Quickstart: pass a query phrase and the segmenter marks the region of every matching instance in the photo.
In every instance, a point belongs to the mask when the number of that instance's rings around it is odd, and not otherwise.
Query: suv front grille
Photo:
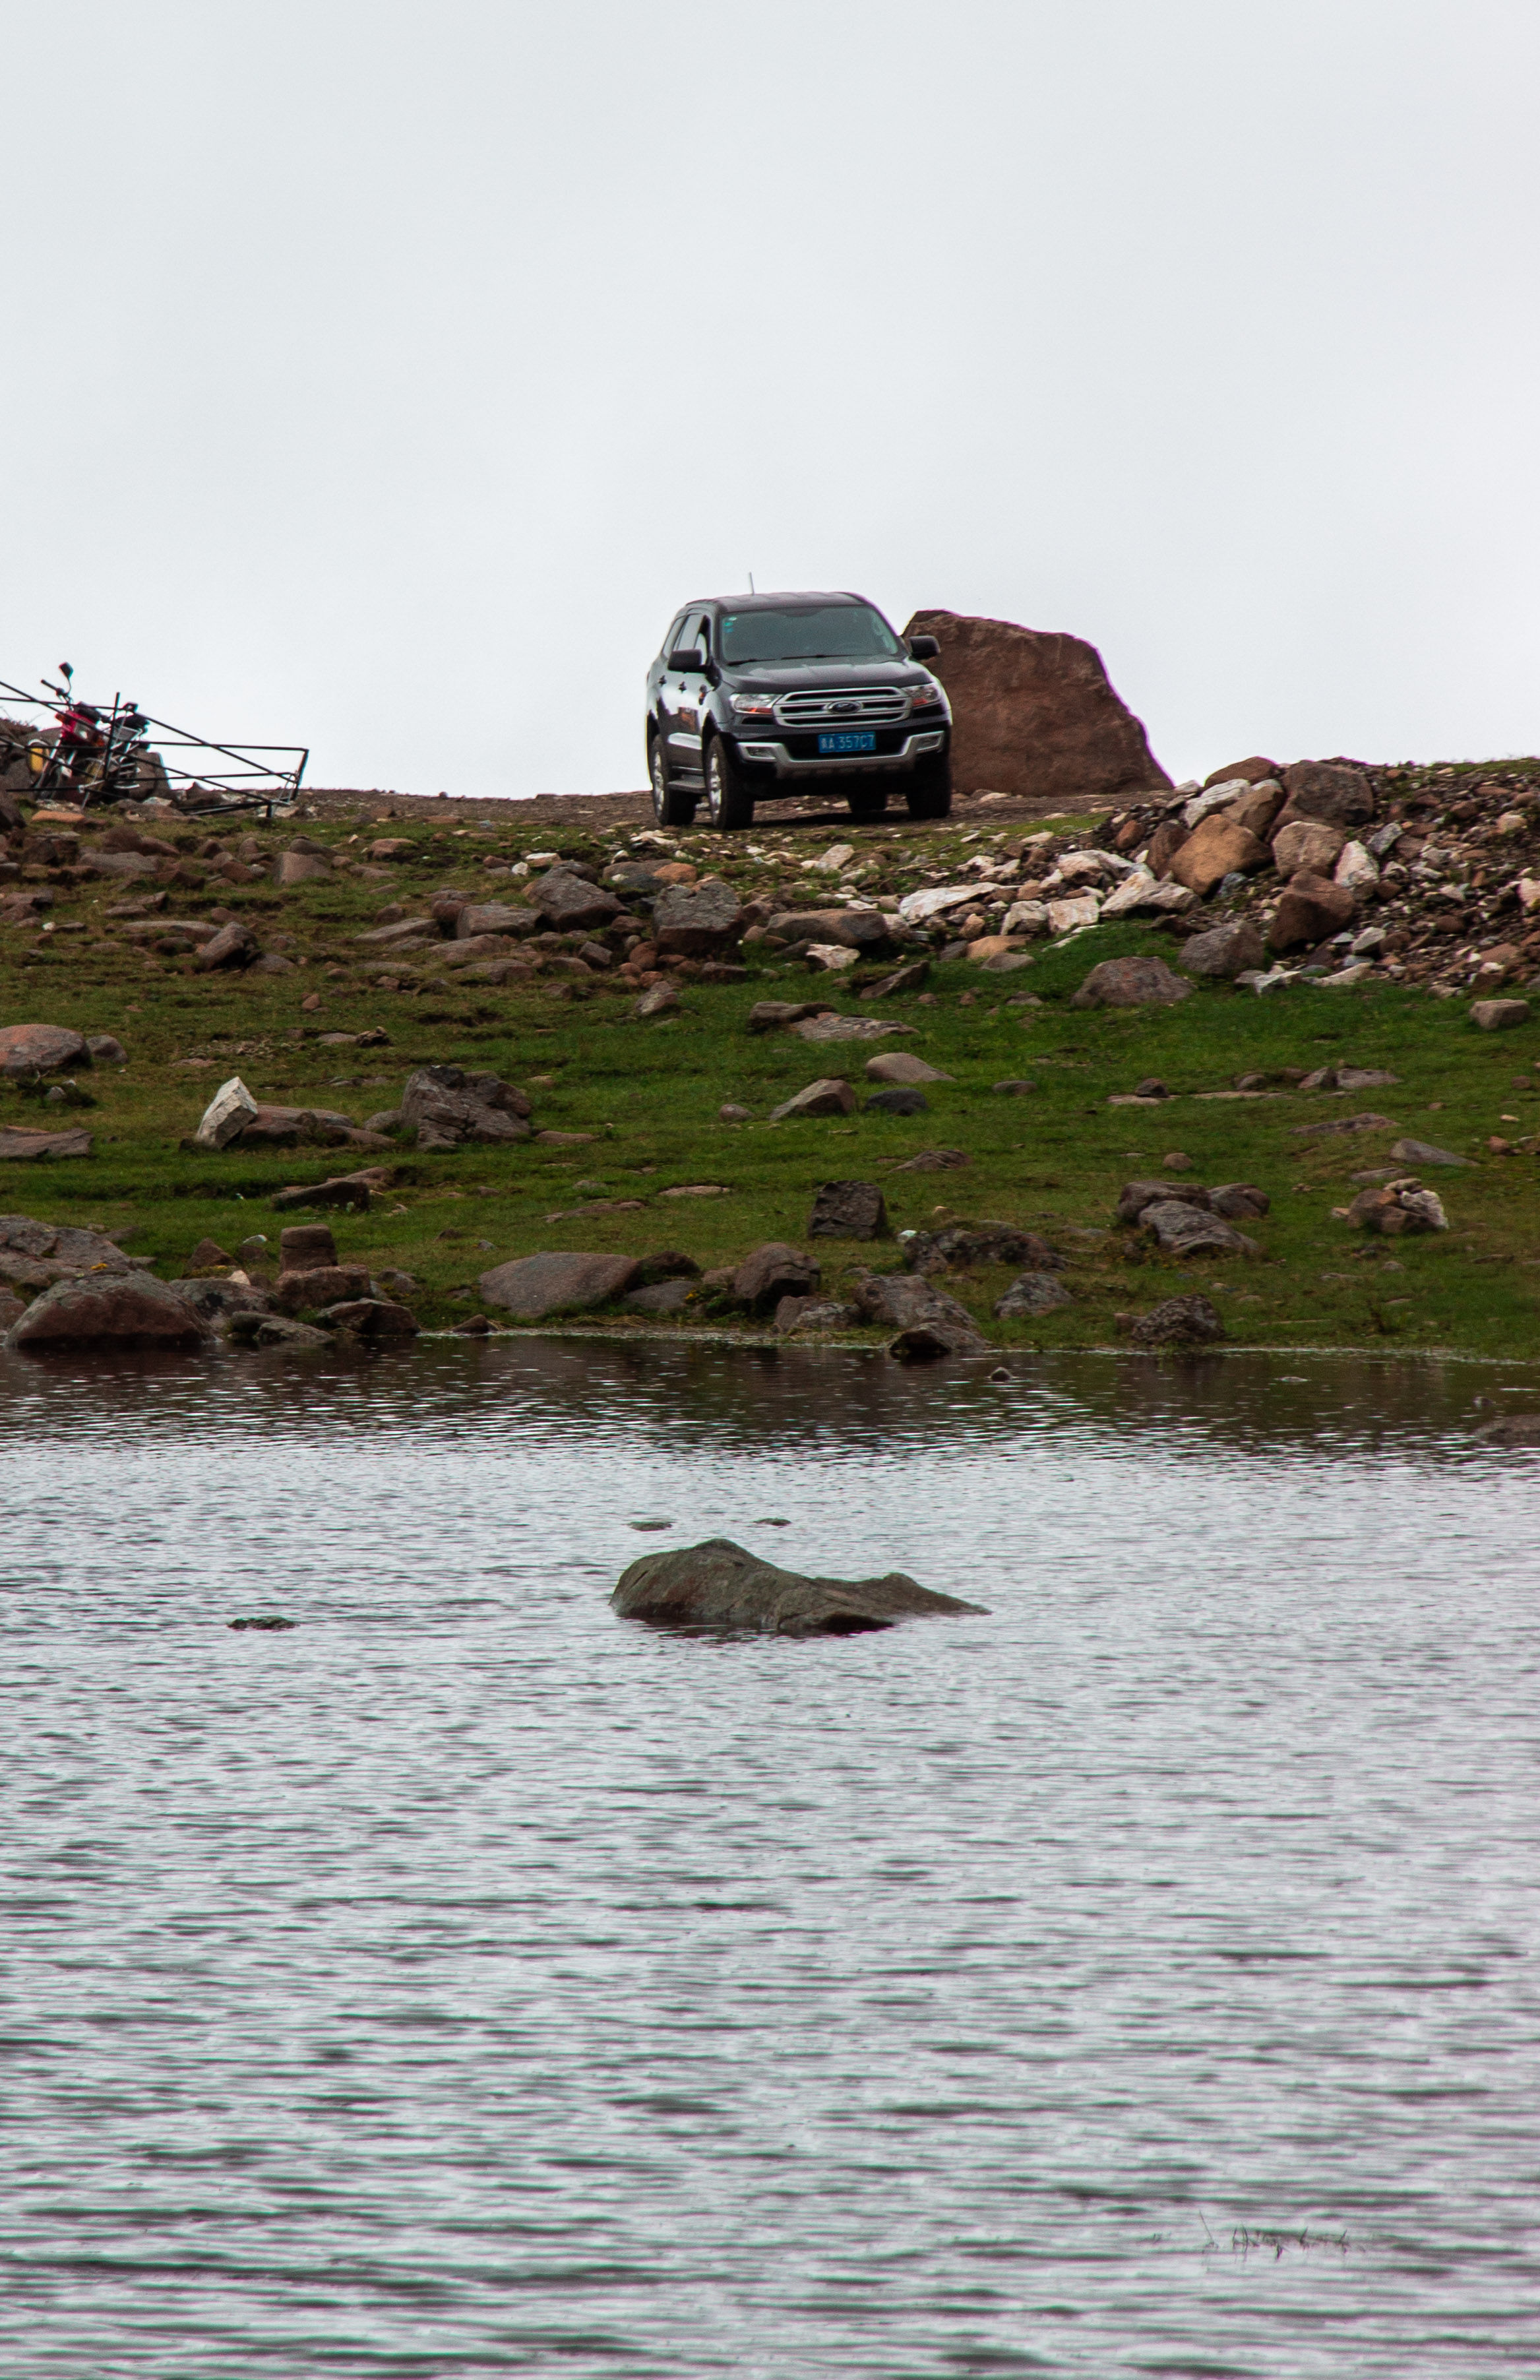
[[[907,709],[907,696],[899,688],[876,688],[861,691],[829,690],[790,693],[779,698],[775,706],[777,717],[787,725],[817,726],[832,730],[903,719]]]

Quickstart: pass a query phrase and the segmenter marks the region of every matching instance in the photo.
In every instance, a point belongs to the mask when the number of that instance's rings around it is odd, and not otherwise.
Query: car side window
[[[704,632],[705,623],[703,614],[686,615],[684,625],[674,641],[673,651],[686,650],[705,641]]]
[[[686,616],[682,613],[674,617],[661,646],[661,653],[666,660],[681,641],[680,633]]]

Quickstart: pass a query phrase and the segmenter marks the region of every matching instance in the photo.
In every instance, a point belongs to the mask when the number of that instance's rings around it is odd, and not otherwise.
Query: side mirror
[[[934,636],[921,634],[908,639],[910,655],[917,661],[930,660],[939,656],[940,650],[940,642]]]
[[[670,667],[683,674],[698,674],[705,668],[706,655],[698,645],[685,648],[676,649],[671,657]]]

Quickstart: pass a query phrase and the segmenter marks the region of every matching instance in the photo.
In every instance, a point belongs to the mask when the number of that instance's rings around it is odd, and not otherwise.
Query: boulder
[[[1402,1137],[1393,1143],[1389,1151],[1390,1157],[1401,1164],[1425,1167],[1429,1164],[1454,1169],[1463,1169],[1468,1161],[1457,1154],[1412,1137]]]
[[[407,1079],[401,1100],[403,1129],[416,1133],[418,1148],[427,1151],[452,1150],[467,1142],[496,1145],[530,1138],[529,1102],[525,1093],[491,1074],[471,1075],[455,1065],[430,1065],[417,1069]]]
[[[209,1327],[175,1288],[145,1273],[90,1274],[73,1281],[59,1281],[35,1299],[7,1335],[6,1345],[42,1351],[107,1343],[124,1346],[197,1347],[209,1339]]]
[[[892,1169],[896,1172],[923,1172],[966,1168],[973,1161],[967,1152],[953,1148],[933,1148],[922,1150]]]
[[[917,1232],[908,1234],[903,1244],[905,1267],[918,1275],[930,1276],[951,1269],[990,1265],[1027,1266],[1038,1270],[1061,1269],[1064,1261],[1040,1235],[1002,1223],[987,1221],[976,1224],[958,1221],[932,1232]]]
[[[111,1240],[96,1232],[70,1226],[57,1226],[22,1215],[0,1215],[0,1277],[33,1291],[91,1271],[127,1275],[136,1270],[131,1259]]]
[[[878,980],[860,987],[858,996],[865,998],[882,998],[904,995],[921,989],[928,976],[930,962],[926,958],[905,965]],[[1046,927],[1046,910],[1042,921]]]
[[[797,1038],[815,1045],[856,1041],[869,1042],[891,1036],[913,1034],[916,1028],[909,1026],[885,1023],[870,1017],[863,1018],[826,1012],[806,1018],[790,1028]]]
[[[771,1111],[770,1121],[849,1113],[856,1107],[855,1094],[849,1083],[842,1078],[819,1078]]]
[[[1265,780],[1277,780],[1280,773],[1277,763],[1261,756],[1252,756],[1215,771],[1204,782],[1205,789],[1241,780],[1254,785]]]
[[[1318,1124],[1291,1127],[1291,1138],[1304,1142],[1312,1142],[1338,1136],[1388,1129],[1398,1129],[1395,1120],[1373,1111],[1365,1111],[1345,1117],[1335,1118]]]
[[[879,1090],[864,1101],[865,1111],[906,1116],[928,1112],[929,1103],[919,1087],[900,1086]]]
[[[388,1185],[390,1174],[377,1171],[331,1178],[316,1184],[285,1186],[273,1196],[272,1209],[279,1213],[307,1208],[346,1208],[363,1212],[369,1208],[373,1193]]]
[[[345,1330],[365,1339],[417,1336],[419,1325],[409,1310],[393,1301],[364,1297],[339,1302],[317,1310],[316,1320],[321,1328]]]
[[[856,1181],[829,1181],[817,1185],[807,1236],[866,1240],[888,1236],[889,1225],[882,1193],[876,1184]]]
[[[127,1062],[128,1053],[119,1039],[110,1034],[87,1036],[87,1044],[93,1064],[122,1064]]]
[[[1267,847],[1253,832],[1219,812],[1206,817],[1190,834],[1171,862],[1170,875],[1202,899],[1207,899],[1225,877],[1232,873],[1252,874],[1270,864]]]
[[[1437,1194],[1424,1188],[1413,1176],[1363,1189],[1348,1209],[1347,1220],[1358,1228],[1390,1236],[1428,1233],[1449,1229],[1447,1214]]]
[[[292,887],[309,881],[332,880],[333,870],[329,860],[318,854],[292,848],[278,855],[273,865],[273,880],[280,887]]]
[[[224,1276],[211,1275],[182,1280],[169,1284],[175,1292],[205,1322],[216,1327],[238,1314],[271,1312],[274,1301],[268,1290],[250,1283],[235,1281]]]
[[[194,1278],[229,1269],[235,1260],[212,1238],[206,1236],[197,1243],[187,1260],[187,1277]]]
[[[238,1076],[230,1078],[216,1091],[192,1137],[197,1148],[218,1150],[224,1148],[258,1118],[258,1104]]]
[[[1250,918],[1242,918],[1190,938],[1182,945],[1181,965],[1191,973],[1199,977],[1232,980],[1243,971],[1265,967],[1266,955],[1261,934]]]
[[[1208,1190],[1200,1184],[1175,1183],[1166,1180],[1141,1179],[1126,1183],[1120,1194],[1115,1211],[1115,1220],[1120,1225],[1136,1224],[1147,1207],[1164,1200],[1179,1200],[1207,1211],[1210,1202]]]
[[[1225,1337],[1224,1325],[1216,1308],[1207,1297],[1194,1293],[1164,1300],[1134,1322],[1130,1334],[1134,1342],[1145,1346],[1212,1342]]]
[[[1027,1318],[1052,1312],[1073,1303],[1071,1293],[1051,1272],[1027,1272],[1019,1277],[994,1306],[995,1317],[1004,1319]]]
[[[308,1264],[299,1269],[280,1271],[273,1294],[278,1309],[291,1316],[300,1311],[367,1298],[370,1291],[368,1267],[342,1265],[319,1266]]]
[[[1146,1207],[1139,1218],[1140,1228],[1153,1234],[1163,1252],[1181,1258],[1233,1254],[1258,1255],[1257,1244],[1220,1218],[1178,1197],[1169,1196]]]
[[[927,1278],[906,1273],[876,1275],[857,1274],[854,1285],[854,1298],[864,1318],[901,1334],[891,1351],[903,1357],[924,1358],[934,1355],[987,1353],[987,1343],[967,1310]]]
[[[1071,1002],[1072,1007],[1079,1010],[1104,1007],[1128,1008],[1176,1002],[1191,995],[1192,986],[1174,975],[1163,960],[1152,957],[1127,957],[1103,961],[1092,969]]]
[[[338,1261],[333,1233],[329,1226],[322,1223],[285,1227],[280,1235],[280,1269],[285,1273],[296,1273],[321,1268],[334,1268]]]
[[[321,1348],[329,1343],[323,1331],[276,1314],[252,1310],[239,1310],[230,1317],[226,1335],[233,1345],[261,1350],[282,1346],[293,1350]]]
[[[1258,1186],[1250,1184],[1233,1183],[1214,1186],[1209,1193],[1209,1210],[1231,1221],[1260,1220],[1270,1211],[1270,1199]]]
[[[867,1079],[882,1084],[910,1086],[925,1083],[953,1081],[953,1076],[932,1066],[914,1053],[900,1050],[879,1053],[867,1061],[864,1071]]]
[[[658,984],[648,990],[636,1003],[634,1012],[638,1019],[647,1019],[678,1010],[681,1004],[678,990],[671,984]]]
[[[1349,842],[1343,845],[1332,869],[1333,882],[1355,892],[1362,892],[1378,883],[1380,872],[1378,864],[1362,843]]]
[[[1313,947],[1351,925],[1357,911],[1353,892],[1317,875],[1300,873],[1292,877],[1279,902],[1267,930],[1266,941],[1269,950],[1280,953],[1302,947]]]
[[[1472,1003],[1469,1013],[1473,1022],[1483,1031],[1507,1029],[1526,1023],[1531,1015],[1531,1003],[1524,1000],[1511,998],[1477,1001]]]
[[[953,780],[964,792],[983,786],[1028,798],[1058,801],[1066,810],[1170,785],[1170,781],[1150,753],[1143,726],[1118,698],[1095,648],[1076,637],[1035,631],[1006,622],[930,609],[914,614],[904,634],[936,636],[941,651],[931,666],[947,688],[953,717],[952,754]]]
[[[690,886],[670,886],[653,902],[653,938],[661,953],[705,957],[721,956],[740,941],[747,920],[733,887],[719,880]]]
[[[627,1308],[646,1314],[674,1314],[684,1309],[698,1293],[694,1281],[685,1278],[674,1278],[646,1284],[625,1293],[622,1302]]]
[[[778,1303],[773,1318],[773,1327],[782,1335],[815,1330],[823,1331],[846,1329],[859,1322],[861,1318],[856,1308],[842,1302],[808,1296],[788,1296]]]
[[[1055,935],[1062,935],[1093,926],[1098,921],[1101,909],[1100,896],[1095,892],[1087,891],[1066,897],[1049,901],[1046,905],[1049,931]]]
[[[277,953],[269,953],[254,959],[245,972],[247,978],[271,978],[289,975],[297,971],[295,962]]]
[[[92,1062],[87,1040],[79,1032],[55,1026],[35,1024],[9,1026],[0,1028],[0,1075],[16,1078],[36,1074],[89,1068]]]
[[[891,938],[890,921],[877,909],[837,909],[777,914],[767,920],[767,931],[790,942],[839,946],[853,952],[871,952],[886,947]]]
[[[456,912],[454,929],[455,938],[462,941],[491,936],[526,936],[536,931],[540,925],[540,915],[531,906],[492,903],[469,903]]]
[[[752,1631],[796,1637],[853,1634],[885,1628],[908,1616],[978,1613],[984,1608],[924,1588],[902,1572],[855,1582],[819,1578],[782,1570],[724,1538],[642,1557],[623,1573],[610,1599],[619,1616],[686,1630]]]
[[[195,963],[197,970],[205,972],[248,965],[261,954],[256,938],[248,926],[236,920],[225,925],[201,945]]]
[[[1280,875],[1287,879],[1299,872],[1329,877],[1347,843],[1340,830],[1322,820],[1302,817],[1282,827],[1272,839],[1272,858]]]
[[[610,925],[624,914],[624,905],[614,893],[565,868],[552,868],[529,892],[529,906],[554,931],[598,930]]]
[[[635,1284],[639,1268],[636,1258],[609,1254],[542,1253],[503,1263],[480,1275],[479,1286],[486,1301],[526,1321],[538,1321],[557,1314],[590,1310],[617,1298]]]
[[[1342,830],[1344,837],[1373,820],[1375,808],[1373,790],[1367,779],[1356,768],[1339,762],[1302,761],[1284,769],[1281,779],[1286,799],[1279,824],[1300,818],[1321,820]]]
[[[1268,839],[1284,799],[1281,784],[1275,782],[1264,782],[1254,784],[1249,792],[1239,795],[1220,814],[1264,841]]]
[[[731,1293],[740,1303],[756,1311],[777,1304],[784,1296],[811,1294],[819,1289],[821,1276],[818,1263],[785,1244],[769,1243],[755,1250],[734,1270]]]
[[[0,1126],[0,1159],[7,1160],[49,1160],[89,1157],[92,1151],[92,1136],[88,1131],[78,1127],[55,1132],[30,1130],[25,1127]]]
[[[437,921],[430,916],[418,916],[394,920],[358,934],[354,939],[363,945],[385,949],[439,940]],[[531,922],[538,925],[539,921],[531,912]]]

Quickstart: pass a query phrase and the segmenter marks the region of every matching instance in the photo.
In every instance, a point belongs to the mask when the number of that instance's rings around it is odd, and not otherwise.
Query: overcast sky
[[[643,673],[679,602],[747,585],[860,589],[901,624],[919,605],[983,613],[1090,638],[1175,777],[1242,756],[1490,757],[1540,748],[1535,124],[1540,9],[1525,0],[776,0],[776,5],[550,0],[8,0],[0,678],[25,682],[68,657],[84,685],[206,732],[309,743],[313,782],[484,795],[641,785]]]

